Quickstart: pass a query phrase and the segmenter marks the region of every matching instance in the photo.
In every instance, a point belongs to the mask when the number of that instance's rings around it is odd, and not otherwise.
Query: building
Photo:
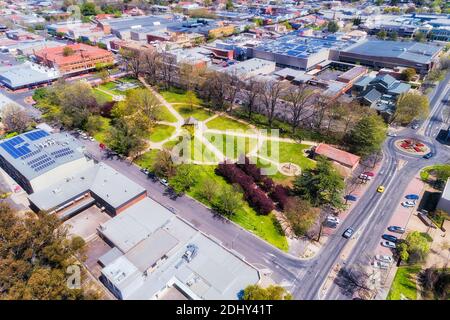
[[[359,165],[360,157],[351,153],[338,149],[330,145],[324,143],[320,143],[319,145],[314,148],[314,155],[319,155],[324,157],[334,162],[343,167],[348,169],[349,173],[350,173]]]
[[[147,31],[152,30],[152,31],[161,29],[166,27],[175,23],[176,21],[172,19],[169,19],[169,16],[137,16],[135,17],[130,17],[115,19],[110,19],[100,20],[98,24],[101,27],[105,30],[108,30],[119,38],[122,39],[131,39],[131,32],[136,31],[140,29],[144,30],[147,29]]]
[[[85,157],[82,147],[72,135],[59,133],[50,134],[42,130],[34,130],[5,140],[0,140],[0,167],[25,190],[28,194],[44,189],[48,186],[74,173],[88,168],[93,166],[93,162]]]
[[[257,270],[243,260],[233,252],[228,250],[150,198],[145,198],[127,209],[117,216],[99,226],[98,233],[113,248],[98,259],[103,268],[101,272],[103,282],[118,299],[129,300],[139,300],[162,299],[169,293],[173,296],[175,292],[178,299],[211,299],[236,300],[240,291],[249,285],[259,282],[259,274]]]
[[[62,75],[82,73],[93,69],[100,64],[114,64],[114,58],[112,53],[106,50],[80,43],[78,44],[74,44],[61,47],[48,48],[35,52],[35,55],[38,62],[49,67],[59,70]],[[67,54],[66,48],[70,48],[70,52]]]
[[[448,214],[449,216],[450,214],[450,177],[447,181],[444,189],[440,199],[437,205],[436,209],[441,210],[442,210]]]
[[[325,38],[309,37],[299,36],[296,31],[275,40],[267,41],[261,45],[253,48],[248,48],[248,53],[249,57],[258,58],[276,62],[277,66],[282,67],[286,67],[308,71],[316,67],[315,66],[328,60],[335,60],[335,52],[341,48],[348,46],[348,43],[343,41]]]
[[[264,60],[255,58],[241,62],[237,62],[225,68],[218,69],[219,71],[227,73],[231,75],[236,75],[239,79],[244,80],[260,75],[266,75],[270,74],[274,72],[276,68],[275,62],[271,61]]]
[[[54,81],[58,79],[60,75],[58,71],[49,69],[43,66],[42,66],[28,62],[22,64],[6,67],[0,67],[0,83],[6,87],[12,90],[27,88],[31,88],[42,85],[49,84]]]
[[[81,170],[73,171],[66,177],[58,180],[53,183],[46,183],[44,188],[34,193],[29,196],[30,207],[35,211],[44,211],[53,213],[63,220],[70,218],[85,209],[95,204],[111,215],[115,216],[146,197],[147,193],[145,189],[121,174],[109,166],[101,162],[97,164]]]
[[[340,61],[352,63],[357,63],[377,69],[385,68],[406,67],[414,68],[418,73],[425,74],[434,67],[443,48],[441,44],[421,43],[410,41],[396,41],[374,40],[365,40],[356,43],[341,50],[338,56]]]

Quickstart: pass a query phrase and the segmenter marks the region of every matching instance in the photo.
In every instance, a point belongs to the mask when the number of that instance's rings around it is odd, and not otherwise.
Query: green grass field
[[[248,130],[251,128],[246,124],[242,123],[224,116],[219,116],[210,121],[207,122],[206,125],[209,129],[224,130]]]
[[[151,150],[138,157],[135,161],[136,164],[143,168],[146,168],[151,170],[153,166],[153,164],[159,151],[160,150],[153,149],[155,150]]]
[[[170,90],[166,90],[159,92],[163,97],[164,99],[170,103],[185,103],[187,104],[192,102],[195,105],[200,105],[203,103],[202,100],[197,97],[196,97],[191,101],[190,102],[188,98],[185,91],[176,89],[172,89]]]
[[[157,120],[161,121],[165,121],[170,123],[174,123],[177,122],[177,118],[163,105],[162,106],[161,104],[160,109],[157,115]]]
[[[174,109],[184,118],[193,117],[200,121],[203,121],[209,118],[214,115],[213,113],[208,110],[201,107],[193,106],[191,109],[191,106],[184,104],[180,105],[173,105]]]
[[[285,236],[278,232],[272,220],[272,215],[265,216],[257,215],[256,212],[245,203],[231,218],[231,220],[277,247],[282,250],[287,251],[288,249],[288,244]],[[215,182],[218,187],[228,183],[221,177],[214,173],[215,166],[206,166],[190,165],[194,168],[197,179],[195,184],[188,192],[189,195],[210,207],[211,205],[203,196],[202,186],[205,180],[211,180]]]
[[[403,266],[398,268],[395,277],[388,295],[386,300],[400,300],[403,296],[411,300],[417,300],[417,290],[416,281],[414,278],[420,271],[422,269],[418,266]]]
[[[151,133],[149,134],[148,139],[153,142],[160,142],[168,138],[174,133],[175,129],[175,127],[167,125],[161,124],[157,124],[151,129]]]
[[[106,137],[107,132],[110,126],[111,119],[99,116],[101,117],[99,117],[102,121],[102,125],[98,131],[93,134],[94,140],[95,138],[98,142],[105,143]]]
[[[300,166],[302,170],[315,167],[315,162],[304,155],[304,150],[308,149],[312,146],[300,144],[284,142],[268,141],[268,143],[263,143],[259,151],[260,151],[259,155],[277,162],[282,163],[287,163],[291,162]],[[276,148],[279,148],[277,153]],[[271,151],[274,150],[274,152]]]
[[[107,102],[113,101],[113,97],[112,96],[105,93],[95,88],[93,90],[93,94],[99,104],[103,104]]]
[[[247,154],[254,149],[257,145],[257,139],[246,137],[235,136],[223,134],[218,134],[206,133],[205,138],[220,151],[224,154],[226,154],[228,158],[236,159],[243,154]]]

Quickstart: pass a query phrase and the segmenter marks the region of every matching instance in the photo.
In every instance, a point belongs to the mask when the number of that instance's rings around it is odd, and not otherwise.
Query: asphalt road
[[[206,207],[192,199],[185,196],[172,200],[162,185],[149,179],[135,166],[125,161],[107,159],[95,142],[84,141],[88,151],[95,158],[105,162],[147,189],[149,196],[170,209],[176,214],[219,241],[227,247],[235,251],[253,265],[292,292],[296,299],[319,299],[319,292],[334,265],[338,262],[342,263],[342,252],[349,241],[340,236],[349,225],[356,230],[356,238],[354,246],[348,254],[346,261],[347,265],[357,262],[368,263],[367,258],[377,246],[400,200],[401,195],[411,180],[421,168],[437,163],[450,162],[450,150],[436,141],[434,137],[439,129],[445,125],[442,121],[443,100],[449,95],[450,74],[435,90],[436,94],[431,96],[431,111],[429,119],[423,123],[425,136],[410,128],[404,129],[397,138],[388,138],[383,147],[384,154],[382,168],[348,216],[340,225],[336,233],[332,236],[314,258],[307,260],[300,260],[281,251],[230,221],[216,216]],[[429,160],[404,154],[398,151],[392,143],[400,137],[416,137],[430,145],[435,156]],[[348,299],[334,283],[327,292],[325,299]],[[381,194],[375,191],[379,185],[385,185],[385,192]],[[400,160],[406,161],[402,167],[398,166]]]

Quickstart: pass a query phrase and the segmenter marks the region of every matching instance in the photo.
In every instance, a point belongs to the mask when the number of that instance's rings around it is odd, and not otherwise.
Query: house
[[[345,173],[349,174],[359,165],[360,157],[351,153],[338,149],[330,145],[323,143],[321,143],[313,149],[314,156],[319,155],[324,157],[333,162],[339,166],[346,168]],[[341,171],[343,170],[338,170]]]

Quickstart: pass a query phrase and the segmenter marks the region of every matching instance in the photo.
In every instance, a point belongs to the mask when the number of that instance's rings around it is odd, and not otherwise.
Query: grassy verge
[[[201,107],[195,106],[191,106],[186,104],[182,104],[180,105],[173,105],[174,109],[184,118],[193,117],[199,121],[203,121],[209,118],[215,114],[208,110]]]
[[[93,136],[98,142],[105,143],[106,138],[106,134],[110,126],[111,119],[103,117],[98,117],[102,120],[102,124],[98,131],[93,134]]]
[[[401,300],[403,297],[412,300],[417,300],[417,287],[415,278],[421,269],[419,266],[403,266],[398,268],[395,277],[388,295],[386,300]]]
[[[103,104],[107,102],[113,101],[113,97],[110,95],[99,90],[95,88],[91,91],[93,91],[93,94],[99,104]]]
[[[162,106],[161,104],[160,109],[157,115],[157,120],[162,121],[164,121],[172,123],[177,122],[177,118],[163,105]]]
[[[153,165],[154,162],[159,151],[160,150],[153,149],[155,150],[150,150],[150,151],[143,154],[136,159],[135,160],[136,164],[143,168],[152,169]]]
[[[224,116],[219,116],[212,120],[207,122],[206,125],[209,129],[224,130],[248,130],[251,128],[246,124],[242,123]]]
[[[152,129],[151,132],[148,137],[149,140],[153,142],[160,142],[168,138],[174,133],[175,129],[175,127],[167,125],[160,124],[156,124]]]
[[[230,219],[241,226],[272,244],[280,249],[284,251],[288,251],[288,244],[285,237],[278,229],[272,215],[265,216],[257,215],[256,212],[245,203]],[[217,186],[228,184],[222,177],[216,175],[214,171],[215,166],[203,166],[191,165],[197,178],[197,181],[193,187],[189,190],[188,194],[209,207],[212,205],[205,198],[204,200],[202,186],[206,180],[211,180],[215,182]]]

